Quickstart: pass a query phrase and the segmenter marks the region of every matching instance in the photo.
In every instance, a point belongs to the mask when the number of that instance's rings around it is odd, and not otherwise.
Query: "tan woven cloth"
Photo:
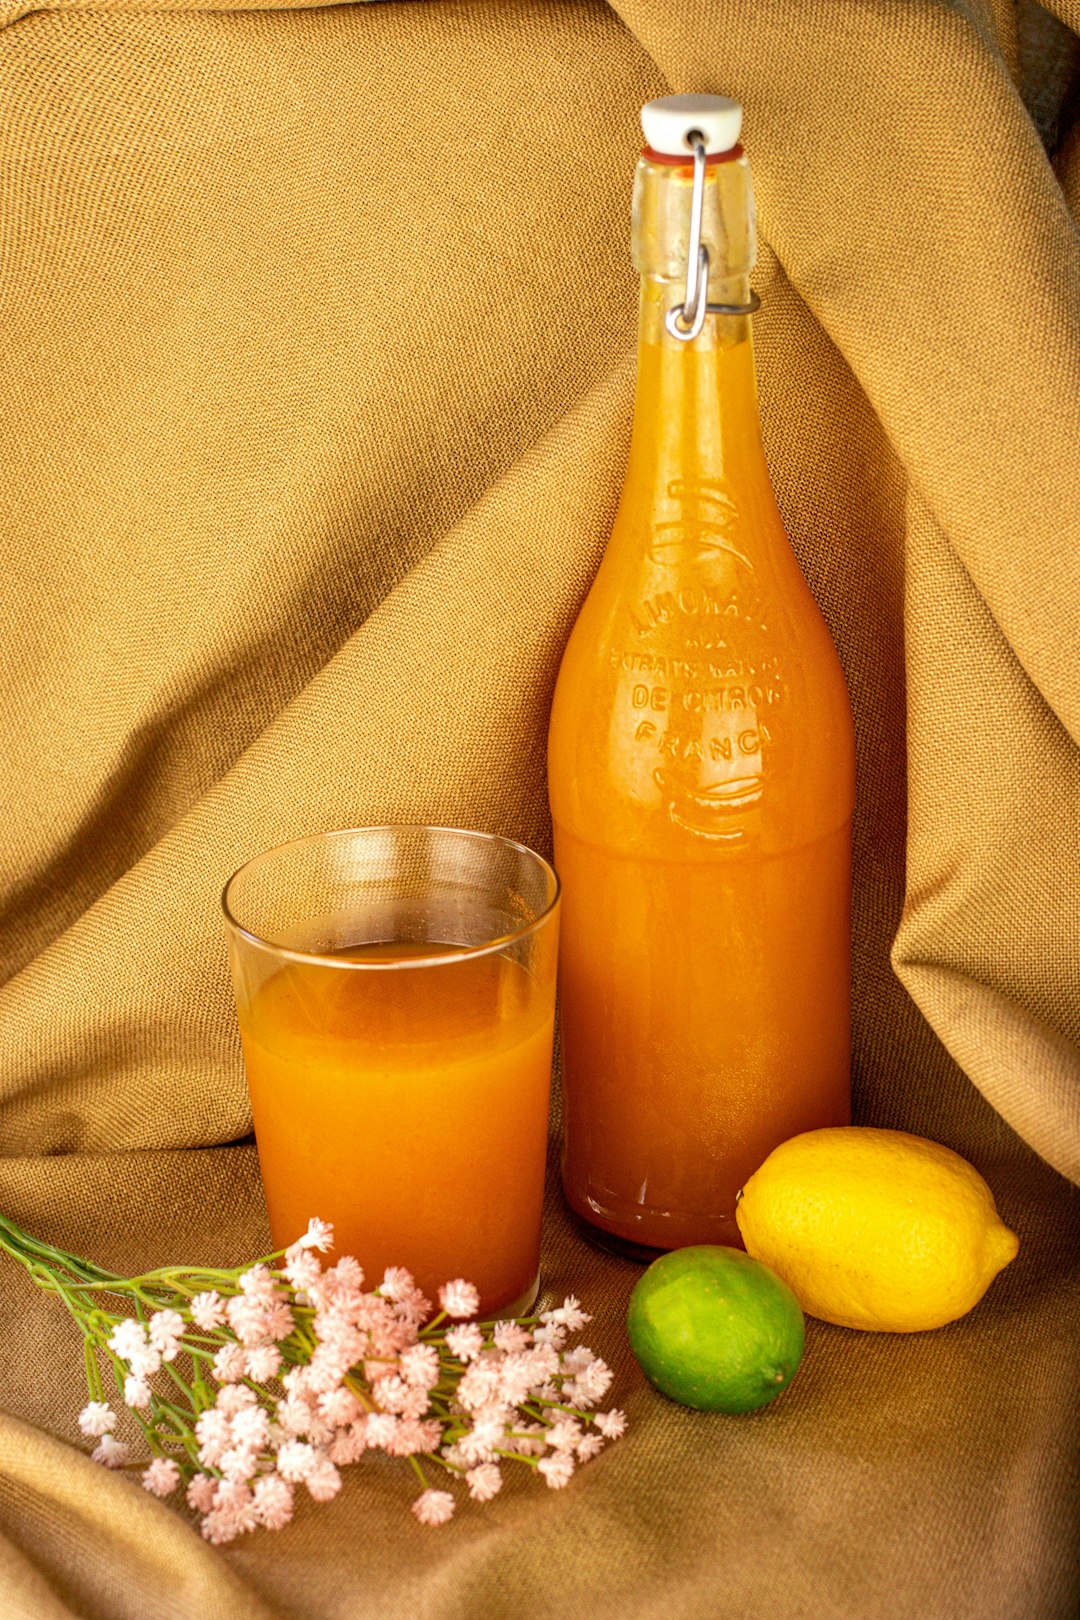
[[[584,1297],[634,1431],[560,1494],[527,1479],[438,1532],[414,1524],[402,1465],[356,1467],[337,1501],[221,1553],[205,1547],[179,1516],[65,1446],[80,1399],[80,1346],[59,1309],[6,1270],[0,1367],[0,1597],[4,1620],[67,1618],[690,1616],[711,1620],[1057,1620],[1076,1611],[1077,1204],[1059,1173],[1080,1180],[1080,755],[1080,254],[1074,213],[1080,198],[1075,0],[1059,0],[1057,20],[1028,2],[700,0],[437,0],[325,7],[11,1],[0,7],[1,568],[0,573],[0,1207],[42,1233],[115,1265],[244,1258],[266,1241],[253,1148],[229,1147],[250,1129],[216,901],[224,877],[246,856],[285,837],[330,826],[418,818],[497,829],[546,847],[543,741],[554,668],[611,519],[629,427],[636,292],[626,246],[639,102],[669,88],[726,91],[744,100],[762,221],[758,342],[767,446],[785,519],[845,660],[859,730],[854,1049],[860,1118],[936,1136],[977,1161],[1022,1238],[1021,1255],[972,1318],[933,1336],[861,1336],[813,1324],[800,1380],[774,1409],[750,1420],[703,1419],[654,1396],[629,1360],[620,1322],[635,1269],[590,1251],[549,1196],[544,1284]]]

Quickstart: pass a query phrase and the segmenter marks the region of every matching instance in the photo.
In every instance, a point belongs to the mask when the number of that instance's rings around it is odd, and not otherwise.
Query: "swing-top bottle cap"
[[[696,129],[704,136],[707,155],[727,152],[737,145],[742,127],[743,109],[739,103],[727,97],[701,94],[678,94],[655,99],[644,105],[641,111],[641,124],[647,144],[658,153],[671,156],[686,156],[690,150],[686,136]]]

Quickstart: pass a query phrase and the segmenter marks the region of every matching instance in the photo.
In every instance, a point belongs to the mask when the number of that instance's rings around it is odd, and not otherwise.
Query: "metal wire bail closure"
[[[671,336],[683,342],[691,342],[699,336],[707,314],[741,315],[754,313],[760,306],[759,296],[752,291],[747,304],[709,304],[707,298],[708,279],[710,263],[708,248],[701,242],[706,164],[706,144],[704,135],[699,130],[691,130],[686,137],[687,144],[692,147],[694,155],[690,229],[687,262],[687,277],[684,301],[670,309],[665,318],[665,326]]]

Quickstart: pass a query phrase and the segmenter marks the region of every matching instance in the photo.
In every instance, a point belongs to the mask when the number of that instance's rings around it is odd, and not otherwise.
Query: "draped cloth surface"
[[[946,1141],[979,1164],[1023,1247],[972,1317],[930,1336],[858,1335],[811,1323],[804,1370],[782,1402],[752,1419],[705,1418],[663,1402],[633,1367],[620,1324],[636,1269],[592,1250],[568,1226],[551,1178],[543,1284],[584,1298],[633,1429],[561,1493],[524,1479],[435,1532],[414,1524],[404,1464],[357,1465],[332,1505],[308,1504],[286,1531],[211,1550],[176,1513],[72,1450],[82,1356],[63,1311],[6,1268],[0,1329],[0,1608],[7,1618],[698,1616],[731,1620],[1054,1620],[1077,1612],[1077,1194],[1080,1171],[1080,658],[1080,242],[1080,8],[994,0],[678,0],[422,0],[329,6],[4,0],[0,7],[0,533],[0,1208],[41,1234],[117,1267],[243,1260],[268,1242],[216,900],[225,876],[252,852],[308,830],[419,819],[498,830],[548,848],[543,741],[556,663],[613,516],[630,419],[636,289],[626,250],[639,103],[672,88],[727,92],[743,101],[760,211],[758,352],[766,444],[785,521],[844,659],[858,730],[854,1024],[857,1117]]]

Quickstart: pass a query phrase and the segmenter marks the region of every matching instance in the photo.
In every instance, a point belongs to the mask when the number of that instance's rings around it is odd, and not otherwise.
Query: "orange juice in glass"
[[[451,829],[403,826],[339,831],[296,841],[257,857],[231,878],[223,896],[242,1044],[270,1223],[276,1246],[294,1241],[314,1214],[334,1224],[336,1252],[356,1255],[373,1287],[389,1265],[406,1265],[432,1300],[440,1283],[461,1276],[478,1286],[481,1315],[517,1314],[536,1297],[551,1066],[559,895],[555,873],[537,854],[503,838]]]

